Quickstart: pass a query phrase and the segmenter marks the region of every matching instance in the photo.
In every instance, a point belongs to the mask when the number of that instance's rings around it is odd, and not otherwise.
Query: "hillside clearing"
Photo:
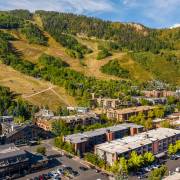
[[[48,82],[41,80],[36,79],[32,77],[27,76],[21,73],[16,71],[10,67],[6,66],[7,65],[0,64],[1,73],[0,74],[0,85],[8,87],[13,91],[19,95],[20,95],[31,103],[40,106],[44,106],[49,105],[47,106],[51,109],[56,110],[58,106],[62,105],[63,106],[72,106],[76,105],[74,98],[70,96],[66,93],[65,89],[60,87],[55,86]],[[49,88],[49,87],[53,87],[53,91],[50,89],[41,93],[37,94],[34,93],[36,93],[40,92]],[[54,90],[57,94],[53,93]],[[35,94],[34,96],[30,96],[34,94]]]

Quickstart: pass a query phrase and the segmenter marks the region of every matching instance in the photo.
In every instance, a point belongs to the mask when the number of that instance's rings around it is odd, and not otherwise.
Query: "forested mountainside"
[[[15,10],[11,11],[0,11],[0,58],[2,63],[15,69],[23,74],[34,77],[40,81],[43,79],[66,89],[68,95],[75,97],[77,102],[82,105],[86,105],[90,103],[91,93],[94,92],[99,95],[111,97],[127,96],[138,93],[131,86],[138,85],[142,88],[148,85],[149,81],[156,80],[166,83],[172,88],[180,85],[180,28],[170,29],[151,29],[139,24],[128,23],[128,24],[117,22],[104,21],[100,19],[78,15],[54,12],[38,11],[31,13],[26,10]]]

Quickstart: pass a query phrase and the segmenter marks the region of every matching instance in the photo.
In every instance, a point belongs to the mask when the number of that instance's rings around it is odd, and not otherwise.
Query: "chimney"
[[[113,132],[112,132],[108,129],[107,128],[106,135],[107,141],[109,142],[113,140],[114,140],[114,136]]]

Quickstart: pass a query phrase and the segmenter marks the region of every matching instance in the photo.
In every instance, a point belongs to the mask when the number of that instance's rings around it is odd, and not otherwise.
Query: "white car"
[[[63,170],[62,168],[58,168],[57,171],[57,172],[60,176],[61,174],[62,176]]]
[[[180,167],[178,167],[174,170],[177,172],[180,172]]]
[[[180,154],[176,154],[175,156],[179,158],[180,158]]]
[[[146,170],[144,171],[150,172],[152,170],[150,169],[152,168],[148,167],[143,168]]]

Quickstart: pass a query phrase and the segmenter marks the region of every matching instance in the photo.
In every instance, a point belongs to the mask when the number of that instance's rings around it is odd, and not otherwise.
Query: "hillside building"
[[[173,96],[177,96],[177,92],[173,91],[161,90],[153,90],[151,91],[142,91],[142,93],[143,93],[145,97],[154,97],[158,98],[163,97]]]
[[[145,100],[149,102],[150,104],[154,105],[161,104],[165,104],[167,102],[167,98],[163,97],[156,98],[154,97],[149,97],[139,96],[135,96],[131,98],[135,99],[138,103],[139,104],[141,104],[141,100]]]
[[[136,116],[140,113],[142,113],[146,116],[147,116],[149,111],[153,110],[156,107],[150,106],[139,106],[137,107],[128,108],[122,109],[116,109],[118,110],[111,109],[107,110],[106,114],[108,119],[114,119],[118,121],[122,121],[121,122],[129,120],[130,117],[132,116]]]

